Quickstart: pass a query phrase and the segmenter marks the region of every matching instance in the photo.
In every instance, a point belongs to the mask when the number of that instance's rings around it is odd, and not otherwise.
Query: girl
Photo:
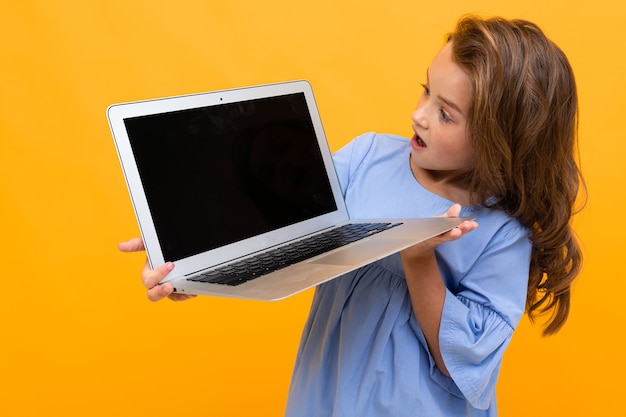
[[[449,216],[475,216],[478,222],[464,222],[459,228],[317,287],[301,341],[287,404],[286,416],[496,416],[495,388],[503,354],[524,311],[532,318],[548,313],[545,335],[560,330],[568,316],[572,281],[579,271],[582,257],[569,223],[581,179],[574,156],[577,122],[577,97],[573,74],[564,53],[533,24],[524,20],[462,18],[426,72],[424,91],[412,116],[412,139],[369,133],[354,140],[333,156],[351,217],[358,218]],[[189,298],[173,293],[170,285],[156,285],[174,266],[170,263],[154,270],[145,267],[142,276],[151,300]],[[140,239],[119,244],[123,252],[143,249]]]

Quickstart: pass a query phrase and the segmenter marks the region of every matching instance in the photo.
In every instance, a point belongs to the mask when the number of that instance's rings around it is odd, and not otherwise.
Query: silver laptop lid
[[[284,83],[110,105],[107,114],[151,266],[155,267],[167,261],[176,261],[176,276],[188,275],[208,266],[217,265],[346,221],[348,217],[311,87],[305,80]]]

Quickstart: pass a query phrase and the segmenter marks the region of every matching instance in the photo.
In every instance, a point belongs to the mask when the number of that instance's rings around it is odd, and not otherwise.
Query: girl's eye
[[[439,116],[440,120],[444,123],[451,123],[452,119],[448,113],[442,108],[440,108],[439,111]],[[428,85],[426,84],[421,84],[424,90],[424,95],[428,97],[430,96],[430,89]]]
[[[442,109],[439,109],[440,117],[440,118],[444,123],[448,123],[452,121],[451,117]]]

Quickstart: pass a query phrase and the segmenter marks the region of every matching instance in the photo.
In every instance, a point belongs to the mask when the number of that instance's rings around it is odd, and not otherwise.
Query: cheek
[[[462,165],[467,169],[469,170],[475,167],[475,160],[473,152],[470,151],[464,154],[462,160]]]
[[[459,148],[458,157],[461,163],[468,169],[473,168],[475,163],[475,158],[473,149],[469,141],[467,141]]]
[[[460,131],[453,135],[450,135],[445,143],[443,150],[454,158],[460,165],[469,166],[473,166],[474,160],[474,153],[471,144],[464,131]]]

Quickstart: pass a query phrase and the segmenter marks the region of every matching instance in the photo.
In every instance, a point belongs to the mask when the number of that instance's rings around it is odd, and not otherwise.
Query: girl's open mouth
[[[423,147],[423,148],[427,147],[426,143],[416,134],[415,133],[412,139],[417,146],[419,147]]]

